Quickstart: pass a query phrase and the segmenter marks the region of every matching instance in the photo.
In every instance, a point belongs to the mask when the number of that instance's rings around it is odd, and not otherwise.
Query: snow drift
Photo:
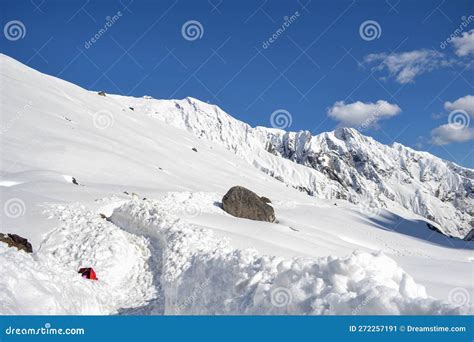
[[[234,249],[225,238],[216,237],[211,230],[198,227],[176,216],[163,201],[135,199],[127,201],[111,201],[114,208],[109,222],[79,205],[62,206],[55,205],[46,210],[50,215],[58,217],[63,223],[45,239],[40,252],[32,255],[0,244],[0,264],[9,276],[0,278],[0,314],[160,314],[172,315],[183,314],[254,314],[258,315],[277,314],[317,315],[324,314],[467,314],[471,309],[466,306],[457,306],[427,296],[425,289],[391,259],[382,253],[355,252],[348,257],[296,258],[289,259],[261,254],[253,249]],[[75,270],[85,265],[93,265],[99,275],[100,281],[90,281],[81,277]],[[180,198],[180,194],[169,194],[172,199]]]
[[[122,308],[142,305],[155,296],[155,290],[151,286],[153,280],[147,264],[150,254],[145,239],[133,236],[107,223],[96,214],[79,205],[47,205],[44,213],[60,220],[60,225],[47,236],[34,254],[30,254],[8,247],[0,242],[0,267],[3,275],[0,279],[0,314],[19,315],[26,314],[43,315],[108,314],[116,312]],[[91,281],[81,277],[77,272],[80,268],[92,266],[99,274],[99,281]]]
[[[256,250],[240,250],[231,248],[225,240],[216,238],[211,231],[195,227],[167,213],[167,209],[158,202],[134,200],[126,203],[114,211],[110,221],[131,233],[151,239],[160,253],[161,265],[158,269],[165,314],[354,314],[458,314],[466,312],[466,308],[456,308],[440,301],[428,297],[423,286],[419,285],[391,259],[382,254],[355,253],[347,258],[328,257],[315,260],[297,258],[286,260],[280,257],[260,255]]]
[[[4,315],[29,315],[34,314],[38,315],[61,314],[103,314],[107,312],[101,309],[108,297],[101,297],[94,287],[100,287],[100,284],[87,283],[78,278],[75,272],[61,265],[42,258],[37,259],[23,251],[19,252],[14,248],[9,248],[4,244],[0,243],[0,263],[3,275],[0,281],[0,313]]]

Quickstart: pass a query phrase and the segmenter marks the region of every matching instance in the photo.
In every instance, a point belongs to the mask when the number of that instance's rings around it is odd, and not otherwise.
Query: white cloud
[[[427,72],[437,69],[444,66],[450,65],[452,62],[446,60],[443,54],[434,50],[421,49],[407,52],[395,53],[386,54],[388,53],[369,54],[365,58],[363,63],[370,64],[379,63],[371,69],[373,70],[382,71],[386,68],[390,75],[397,80],[396,81],[402,84],[413,82],[416,77]]]
[[[470,118],[474,116],[474,95],[466,95],[466,96],[459,98],[452,102],[448,101],[444,103],[444,109],[449,112],[448,123],[440,126],[431,131],[431,143],[438,145],[444,145],[457,142],[466,142],[474,139],[474,128],[470,128]]]
[[[446,124],[436,128],[431,131],[432,143],[438,145],[444,145],[455,142],[464,142],[474,140],[474,129],[468,127],[460,128],[455,125],[451,124]]]
[[[474,118],[474,95],[467,95],[458,99],[453,102],[448,101],[444,103],[444,107],[446,111],[450,111],[461,110],[465,111],[469,116]]]
[[[377,122],[382,119],[392,117],[402,112],[399,106],[395,104],[391,104],[383,100],[379,100],[375,103],[365,103],[358,101],[353,103],[347,104],[341,101],[336,102],[332,107],[328,109],[328,116],[338,121],[339,121],[339,126],[350,127],[363,127],[365,128],[377,126]]]
[[[465,32],[460,36],[453,39],[452,38],[452,43],[454,46],[456,55],[463,57],[472,54],[474,54],[474,29],[469,30],[471,31]]]

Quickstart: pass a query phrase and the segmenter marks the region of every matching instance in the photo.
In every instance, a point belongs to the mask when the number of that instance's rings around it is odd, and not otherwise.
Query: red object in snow
[[[83,278],[86,278],[92,280],[98,280],[98,279],[94,270],[90,267],[86,268],[80,268],[78,272],[79,273],[81,274]]]

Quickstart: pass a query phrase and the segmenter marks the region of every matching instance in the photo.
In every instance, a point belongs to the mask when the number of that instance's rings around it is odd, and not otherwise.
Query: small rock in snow
[[[22,250],[28,253],[32,253],[33,251],[31,243],[27,241],[27,239],[15,234],[4,234],[0,233],[0,242],[4,242],[5,243],[10,247],[14,247],[18,249],[18,250]]]

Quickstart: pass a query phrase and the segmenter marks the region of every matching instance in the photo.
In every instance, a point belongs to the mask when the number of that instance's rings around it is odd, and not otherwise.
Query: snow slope
[[[0,269],[5,276],[0,278],[0,314],[275,314],[384,314],[462,314],[470,311],[470,295],[473,290],[473,243],[447,237],[428,229],[422,217],[401,208],[373,210],[370,206],[356,206],[343,199],[328,200],[310,196],[277,179],[279,172],[301,182],[328,183],[325,173],[260,149],[259,144],[267,142],[248,134],[256,156],[252,161],[241,147],[241,134],[227,134],[224,139],[237,139],[233,149],[209,136],[198,137],[185,126],[180,126],[172,111],[177,102],[107,96],[103,97],[61,80],[39,73],[4,55],[0,55],[1,80],[0,87],[1,133],[0,180],[2,232],[18,233],[32,241],[34,252],[31,256],[0,243]],[[272,199],[279,223],[256,222],[232,217],[221,210],[219,202],[228,188],[238,183]],[[76,273],[78,268],[93,266],[99,278],[96,283],[82,278]],[[163,115],[151,115],[145,106],[163,106]],[[195,118],[207,122],[206,116],[202,113]],[[220,134],[221,130],[211,130],[205,134]],[[110,220],[102,219],[99,214],[110,216]]]

